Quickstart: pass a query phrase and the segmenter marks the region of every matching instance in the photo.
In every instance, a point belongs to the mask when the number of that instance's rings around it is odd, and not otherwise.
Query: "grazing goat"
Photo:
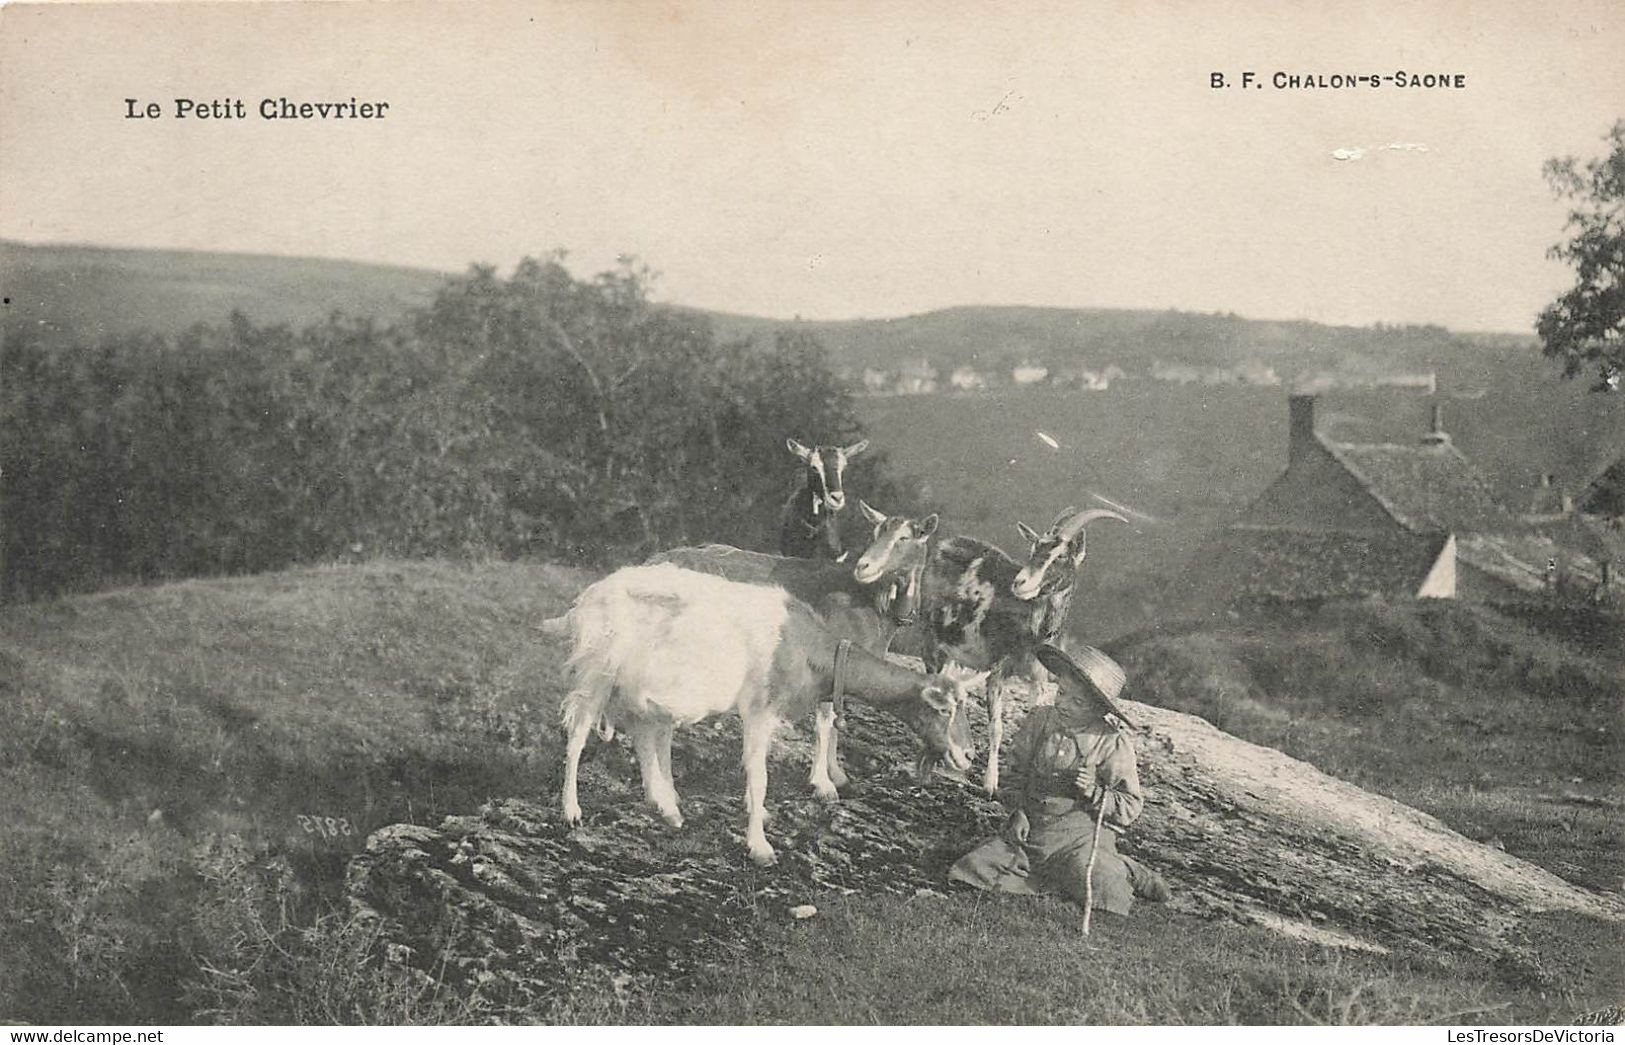
[[[779,544],[780,553],[786,557],[817,558],[845,561],[846,555],[840,533],[840,518],[846,503],[843,481],[847,461],[868,447],[868,439],[844,447],[830,446],[807,447],[793,439],[786,439],[786,445],[801,461],[791,494],[782,511]]]
[[[582,820],[577,793],[578,762],[588,733],[600,718],[629,731],[639,758],[646,797],[674,827],[682,823],[671,772],[670,747],[674,728],[732,710],[741,717],[748,817],[746,841],[751,860],[765,867],[776,859],[763,830],[768,748],[774,728],[786,717],[803,715],[834,691],[841,641],[809,607],[776,588],[734,582],[667,563],[623,568],[584,589],[567,615],[544,623],[545,632],[570,635],[572,688],[562,705],[568,740],[562,798],[563,817],[573,826]],[[889,663],[859,648],[847,646],[840,681],[844,690],[906,721],[934,752],[960,772],[971,762],[963,711],[965,684],[952,676],[920,674]]]
[[[935,514],[920,520],[887,516],[859,500],[860,511],[874,527],[873,540],[855,564],[854,579],[861,583],[904,572],[920,576],[922,615],[926,626],[925,661],[928,670],[939,671],[947,658],[990,673],[985,688],[989,719],[988,759],[982,785],[990,792],[997,790],[1003,727],[1004,684],[1008,678],[1025,678],[1037,685],[1046,674],[1034,655],[1040,644],[1057,642],[1069,611],[1075,582],[1086,555],[1085,526],[1100,518],[1128,521],[1112,511],[1065,509],[1042,536],[1021,522],[1017,530],[1031,543],[1027,564],[1020,565],[992,544],[960,536],[932,545],[938,522]]]
[[[917,610],[918,585],[901,578],[878,578],[874,583],[860,584],[846,566],[820,560],[783,557],[716,544],[674,549],[654,555],[645,564],[666,563],[744,583],[773,586],[817,611],[831,631],[878,656],[884,655],[899,628],[912,624]],[[817,706],[815,721],[817,745],[808,781],[816,795],[832,801],[849,781],[838,762],[838,737],[833,706],[824,701]]]

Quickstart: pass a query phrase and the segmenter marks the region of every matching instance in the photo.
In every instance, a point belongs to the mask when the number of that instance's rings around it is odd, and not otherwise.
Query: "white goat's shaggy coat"
[[[627,730],[637,750],[646,795],[674,827],[682,824],[671,773],[670,746],[674,728],[733,709],[742,718],[748,821],[746,840],[752,859],[763,865],[775,859],[763,830],[767,752],[773,731],[784,718],[806,714],[827,691],[838,637],[806,606],[774,586],[744,584],[664,563],[623,568],[584,589],[567,616],[544,623],[545,632],[570,635],[574,644],[568,664],[574,681],[562,709],[568,739],[561,805],[565,819],[573,825],[582,819],[577,793],[577,765],[589,731],[600,720]],[[962,716],[963,684],[949,677],[919,675],[855,648],[847,669],[853,695],[890,708],[960,770],[970,761]]]
[[[570,667],[613,663],[617,677],[598,681],[619,691],[613,701],[596,686],[573,690],[564,709],[567,724],[574,720],[575,708],[601,703],[611,719],[667,716],[676,725],[689,724],[736,707],[742,695],[762,686],[788,614],[788,596],[783,590],[735,583],[668,564],[622,569],[585,589],[571,613],[576,640]]]

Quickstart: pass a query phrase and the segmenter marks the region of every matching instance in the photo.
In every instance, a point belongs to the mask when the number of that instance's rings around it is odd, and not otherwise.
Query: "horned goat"
[[[582,820],[577,791],[578,763],[589,731],[600,718],[629,732],[640,760],[645,796],[674,827],[683,823],[671,772],[670,747],[674,729],[731,710],[741,717],[748,817],[746,843],[751,860],[765,867],[776,859],[763,830],[769,741],[782,719],[805,714],[833,690],[840,638],[808,607],[780,589],[734,582],[667,563],[623,568],[585,588],[566,615],[544,623],[544,631],[571,637],[571,688],[561,708],[568,739],[561,802],[564,819],[573,826]],[[849,646],[841,682],[852,696],[884,709],[910,725],[933,753],[961,772],[971,761],[964,718],[965,683],[948,675],[923,675],[889,663],[859,648]]]
[[[868,447],[867,439],[847,446],[816,446],[810,448],[791,438],[786,440],[787,447],[802,463],[796,474],[795,485],[782,510],[779,543],[780,554],[788,557],[825,558],[836,561],[845,561],[846,555],[840,532],[840,518],[846,504],[844,473],[847,461]]]
[[[651,556],[647,564],[666,563],[744,583],[773,586],[784,591],[817,612],[832,632],[882,657],[899,629],[915,622],[918,586],[903,578],[882,577],[869,584],[859,583],[846,566],[820,560],[785,557],[714,544],[674,549]],[[829,801],[837,798],[839,789],[847,786],[848,778],[839,765],[835,709],[827,702],[820,702],[815,713],[816,749],[808,782],[818,796]]]
[[[861,583],[896,575],[920,575],[920,600],[926,635],[924,658],[928,670],[940,671],[948,658],[989,673],[985,686],[989,723],[988,756],[982,784],[988,792],[998,790],[999,750],[1003,737],[1004,685],[1009,678],[1025,678],[1037,686],[1047,675],[1034,654],[1040,645],[1058,641],[1071,605],[1075,583],[1086,556],[1085,527],[1102,517],[1127,522],[1122,515],[1102,509],[1062,511],[1043,535],[1018,522],[1018,530],[1031,546],[1026,564],[1020,564],[991,544],[964,536],[933,543],[939,519],[933,514],[922,520],[887,516],[860,500],[860,510],[874,528],[872,541],[854,565],[854,579]]]

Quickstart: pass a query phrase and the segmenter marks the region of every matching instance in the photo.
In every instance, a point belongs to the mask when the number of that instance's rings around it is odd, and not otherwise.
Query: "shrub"
[[[267,853],[254,853],[236,836],[212,837],[199,846],[193,858],[202,886],[191,929],[197,970],[183,985],[182,998],[195,1023],[329,1025],[339,1024],[410,1025],[472,1022],[478,1014],[424,973],[409,967],[383,943],[376,919],[331,908],[312,914],[313,903],[303,894],[286,859]]]

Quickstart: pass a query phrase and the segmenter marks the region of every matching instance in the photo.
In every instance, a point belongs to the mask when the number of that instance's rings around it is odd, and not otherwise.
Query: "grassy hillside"
[[[0,1020],[190,1021],[199,1019],[445,1021],[469,1016],[431,988],[390,977],[365,929],[331,908],[346,859],[373,829],[394,822],[428,823],[510,794],[551,803],[557,784],[554,664],[533,623],[559,610],[587,578],[552,565],[378,563],[110,592],[0,610]],[[1074,1020],[1183,1022],[1557,1021],[1621,998],[1618,929],[1549,919],[1531,942],[1539,963],[1492,967],[1466,960],[1443,966],[1322,951],[1252,930],[1145,910],[1124,924],[1102,919],[1093,950],[1081,947],[1062,905],[958,895],[913,898],[814,897],[825,914],[808,925],[781,925],[764,912],[757,951],[674,992],[636,996],[584,980],[564,1002],[525,1018],[586,1021],[631,1019],[736,1022]],[[1617,863],[1567,867],[1581,851],[1554,847],[1548,807],[1494,796],[1569,785],[1595,799],[1619,795],[1617,698],[1572,690],[1606,680],[1619,665],[1531,629],[1442,627],[1404,607],[1376,619],[1378,638],[1337,646],[1348,659],[1310,663],[1347,621],[1274,643],[1263,633],[1245,638],[1247,671],[1269,683],[1257,701],[1295,694],[1293,735],[1326,737],[1318,752],[1368,785],[1403,795],[1438,787],[1440,771],[1419,758],[1365,758],[1365,753],[1400,748],[1431,712],[1481,771],[1463,802],[1439,804],[1439,814],[1564,874],[1611,889]],[[1128,653],[1140,692],[1202,697],[1179,672],[1205,670],[1203,638]],[[1577,805],[1576,838],[1618,837],[1617,807]],[[1431,680],[1462,658],[1473,668],[1448,690]],[[601,771],[636,777],[623,753]],[[1410,712],[1376,714],[1375,695]],[[1482,708],[1468,698],[1493,678]],[[1252,728],[1227,708],[1231,729]]]
[[[181,984],[201,976],[196,957],[221,926],[207,920],[224,890],[248,888],[237,871],[283,861],[308,897],[335,897],[344,861],[376,827],[395,822],[430,823],[499,794],[538,793],[550,785],[540,752],[557,713],[552,664],[537,661],[532,624],[563,605],[581,585],[577,574],[559,568],[381,563],[121,591],[0,610],[0,918],[0,1021],[189,1019]]]
[[[107,333],[131,331],[174,332],[201,322],[219,322],[234,309],[263,324],[286,323],[296,326],[320,321],[336,310],[352,315],[391,318],[413,305],[426,304],[445,277],[440,273],[417,269],[321,259],[207,252],[118,249],[83,246],[28,245],[0,240],[0,286],[9,300],[6,315],[78,332]]]
[[[1597,890],[1625,892],[1625,718],[1625,621],[1599,616],[1561,617],[1537,610],[1515,619],[1474,604],[1433,600],[1400,605],[1371,602],[1328,607],[1314,615],[1235,620],[1227,627],[1125,639],[1113,649],[1128,669],[1134,698],[1203,717],[1228,732],[1301,758],[1334,775],[1436,815],[1459,830]]]

